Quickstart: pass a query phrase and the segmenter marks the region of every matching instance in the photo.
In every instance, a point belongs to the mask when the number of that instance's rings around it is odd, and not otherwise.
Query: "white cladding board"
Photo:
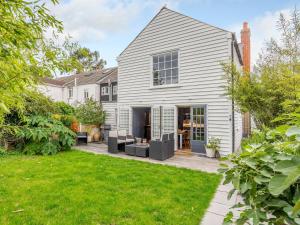
[[[227,154],[232,152],[232,123],[230,119],[232,115],[231,106],[231,101],[226,97],[224,88],[226,82],[222,68],[221,62],[230,62],[231,54],[231,33],[197,21],[191,18],[164,8],[118,58],[118,104],[129,106],[142,106],[167,105],[180,106],[207,105],[207,122],[208,136],[216,137],[221,139],[221,154]],[[165,52],[178,49],[179,53],[179,82],[178,86],[170,88],[152,88],[152,55]],[[157,137],[157,126],[151,130]]]
[[[106,113],[106,117],[105,124],[107,124],[111,125],[111,129],[114,130],[118,129],[117,128],[117,103],[115,102],[103,102],[102,105],[103,109]]]

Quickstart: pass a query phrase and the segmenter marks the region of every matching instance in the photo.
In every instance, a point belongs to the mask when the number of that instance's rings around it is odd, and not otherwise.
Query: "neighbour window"
[[[73,96],[73,87],[71,87],[68,89],[69,97],[70,98],[74,97]]]
[[[171,52],[154,56],[153,57],[153,85],[155,86],[159,85],[172,84],[177,84],[178,82],[178,51],[174,51],[172,52]]]
[[[88,89],[84,89],[84,99],[88,99],[89,98],[89,94]]]
[[[109,91],[108,86],[104,86],[106,87],[102,87],[101,90],[101,95],[109,95]]]
[[[117,95],[117,85],[114,85],[113,88],[113,95]]]

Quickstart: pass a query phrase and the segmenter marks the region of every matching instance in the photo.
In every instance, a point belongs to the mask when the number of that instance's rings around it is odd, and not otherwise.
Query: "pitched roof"
[[[118,70],[117,68],[113,70],[112,69],[111,73],[110,73],[103,79],[99,81],[100,84],[104,83],[113,82],[117,82],[118,80]]]
[[[45,77],[45,78],[42,79],[42,83],[51,84],[56,86],[60,86],[64,85],[64,82],[59,80],[54,79]]]
[[[231,33],[233,33],[222,28],[216,27],[218,26],[211,25],[207,23],[201,21],[191,17],[178,12],[170,9],[165,6],[163,6],[159,11],[150,21],[138,34],[128,45],[119,55],[118,57],[120,57],[132,44],[143,32],[155,19],[163,10],[167,10],[169,11],[177,14],[191,19],[199,23],[205,24],[207,25],[223,31],[226,32]]]
[[[79,85],[94,84],[101,80],[107,76],[113,73],[117,73],[117,67],[113,67],[105,69],[87,72],[66,76],[61,77],[54,79],[48,78],[44,78],[42,82],[48,84],[53,84],[59,86],[75,86],[75,78],[77,85]]]

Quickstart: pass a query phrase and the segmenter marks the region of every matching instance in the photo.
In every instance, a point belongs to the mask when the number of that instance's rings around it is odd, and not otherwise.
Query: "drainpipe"
[[[235,150],[235,112],[234,99],[232,98],[232,129],[232,154]],[[234,86],[234,73],[233,69],[234,63],[234,42],[235,38],[234,37],[234,33],[232,33],[231,48],[231,72],[232,86]]]

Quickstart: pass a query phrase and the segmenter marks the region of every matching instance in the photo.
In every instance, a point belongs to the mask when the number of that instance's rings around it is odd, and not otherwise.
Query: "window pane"
[[[164,55],[160,56],[159,57],[159,62],[164,62]]]
[[[171,62],[166,62],[165,65],[165,69],[167,69],[171,68]]]
[[[178,67],[178,61],[177,60],[173,60],[172,63],[172,68],[177,67]]]
[[[153,73],[153,77],[154,79],[158,79],[158,72],[157,71]]]
[[[178,52],[173,52],[172,55],[172,60],[177,59],[178,59]]]
[[[171,70],[169,69],[170,70],[166,70],[166,76],[171,76]]]
[[[164,63],[163,62],[161,63],[160,61],[159,66],[159,70],[165,69],[164,68]]]
[[[165,59],[165,61],[171,61],[171,54],[169,53],[170,54],[166,54]]]
[[[166,70],[166,84],[171,84],[172,83],[171,74],[171,70]]]
[[[178,77],[172,77],[172,84],[177,84],[178,82]]]
[[[165,71],[159,71],[159,78],[164,78],[165,76]]]
[[[159,84],[158,79],[154,79],[153,82],[154,87],[155,86]]]
[[[153,63],[158,63],[158,56],[154,56],[153,59]]]
[[[156,71],[158,70],[158,65],[159,64],[155,63],[153,65],[153,70]]]

